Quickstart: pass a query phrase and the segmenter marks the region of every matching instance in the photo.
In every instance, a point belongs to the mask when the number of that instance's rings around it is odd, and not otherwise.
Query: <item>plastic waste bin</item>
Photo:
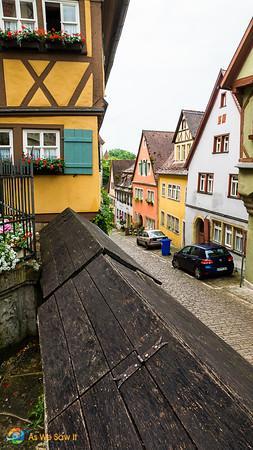
[[[162,240],[161,238],[161,251],[163,256],[168,256],[172,253],[170,251],[171,239],[167,238],[163,238]]]

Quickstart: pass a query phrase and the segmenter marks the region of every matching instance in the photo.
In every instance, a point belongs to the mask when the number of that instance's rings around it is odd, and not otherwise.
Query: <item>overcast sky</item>
[[[131,0],[123,31],[106,90],[106,99],[109,104],[101,131],[107,149],[120,148],[137,152],[142,129],[174,131],[178,120],[181,109],[204,110],[220,68],[226,69],[253,14],[253,0],[242,0],[236,4],[229,0]]]

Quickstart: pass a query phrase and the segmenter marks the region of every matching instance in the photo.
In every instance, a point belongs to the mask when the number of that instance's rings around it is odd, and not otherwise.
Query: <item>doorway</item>
[[[197,244],[201,244],[205,242],[204,231],[204,222],[201,218],[197,218],[196,223],[195,221],[196,238],[196,240],[195,238]]]

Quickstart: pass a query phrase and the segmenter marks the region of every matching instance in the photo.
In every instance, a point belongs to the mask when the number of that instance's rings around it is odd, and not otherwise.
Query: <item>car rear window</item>
[[[164,233],[159,231],[152,231],[149,233],[151,237],[165,237]]]
[[[205,257],[205,253],[203,249],[196,247],[192,247],[190,254],[194,256],[196,256],[204,258]]]
[[[206,251],[206,257],[208,258],[213,257],[226,256],[230,253],[224,248],[220,247],[221,248],[217,247],[219,248],[215,248],[207,250]]]

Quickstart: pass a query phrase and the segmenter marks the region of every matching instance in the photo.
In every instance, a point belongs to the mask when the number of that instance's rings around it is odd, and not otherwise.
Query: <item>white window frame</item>
[[[239,185],[238,179],[238,175],[234,174],[233,176],[231,173],[230,178],[230,186],[229,191],[230,197],[237,198],[238,198],[238,183]],[[236,179],[233,178],[236,177]]]
[[[207,174],[207,193],[211,194],[212,193],[213,193],[214,177],[214,175],[212,174]]]
[[[39,133],[40,135],[40,146],[35,146],[40,148],[42,152],[41,154],[40,152],[40,158],[43,159],[44,157],[44,148],[42,147],[46,147],[43,145],[42,137],[44,133],[56,133],[56,145],[54,146],[47,146],[47,147],[52,148],[56,147],[56,155],[55,159],[61,158],[60,157],[60,131],[56,129],[40,129],[36,128],[38,129],[24,129],[23,132],[23,150],[27,156],[29,154],[27,150],[27,147],[33,147],[28,145],[27,144],[27,137],[28,133]],[[50,159],[52,158],[48,158],[46,159]]]
[[[148,190],[147,193],[147,199],[148,201],[152,201],[154,204],[154,191],[152,190]]]
[[[60,5],[61,31],[64,32],[64,23],[66,24],[66,23],[70,25],[76,25],[77,27],[76,33],[73,34],[81,33],[80,32],[80,14],[79,3],[77,0],[73,1],[63,0],[43,0],[42,4],[43,12],[43,18],[44,26],[45,30],[50,31],[52,30],[47,30],[46,23],[46,10],[45,3],[59,3]],[[64,22],[63,20],[63,5],[77,6],[76,7],[76,22]]]
[[[182,144],[180,150],[180,161],[185,161],[186,155],[186,148],[185,144]]]
[[[213,222],[213,241],[217,243],[221,244],[222,240],[222,226],[221,222]],[[219,239],[216,239],[216,231],[218,234]]]
[[[223,139],[223,152],[228,153],[229,151],[229,135],[225,135]]]
[[[164,197],[166,196],[166,184],[164,183],[162,183],[161,190],[161,196]]]
[[[9,134],[9,145],[0,145],[0,150],[3,149],[10,148],[10,161],[13,161],[14,159],[13,142],[13,131],[14,130],[10,129],[1,128],[0,130],[0,134],[2,132],[6,133],[7,131]],[[1,157],[0,160],[1,162]]]
[[[166,228],[176,234],[179,234],[180,230],[180,222],[178,218],[169,214],[167,214],[166,219]]]
[[[155,229],[155,220],[148,217],[146,217],[146,224],[145,224],[147,229]]]
[[[206,174],[200,173],[199,176],[199,192],[205,192],[206,180]],[[202,187],[203,184],[203,189]]]
[[[233,242],[233,229],[231,225],[225,224],[225,232],[224,243],[226,247],[232,248]]]
[[[32,19],[26,19],[21,17],[21,9],[20,4],[23,0],[15,0],[16,17],[4,17],[3,13],[3,9],[2,0],[0,0],[0,29],[5,30],[5,22],[12,22],[16,23],[16,29],[14,30],[20,31],[24,25],[29,28],[28,24],[32,23],[30,24],[34,25],[30,28],[35,30],[38,26],[37,13],[36,1],[34,0],[26,0],[29,2],[33,4],[33,8],[34,18]],[[7,31],[9,29],[7,28],[6,28]],[[13,31],[13,29],[10,30]]]
[[[234,250],[237,252],[242,254],[243,252],[243,246],[244,240],[243,231],[241,229],[235,228],[234,237]],[[237,238],[239,238],[241,243],[240,248],[237,248],[236,244],[237,240]]]

